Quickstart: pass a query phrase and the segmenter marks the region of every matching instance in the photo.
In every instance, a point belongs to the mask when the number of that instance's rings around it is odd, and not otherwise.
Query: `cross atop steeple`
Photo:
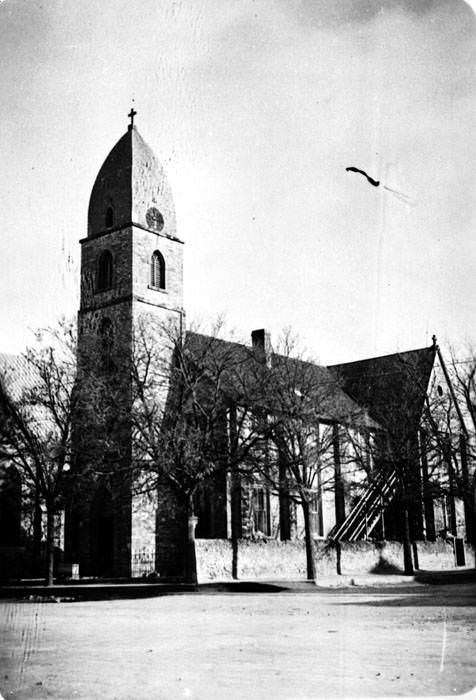
[[[138,113],[133,109],[135,108],[131,107],[131,111],[129,112],[128,116],[130,119],[131,120],[129,125],[128,126],[128,130],[132,130],[132,129],[134,125],[134,116]]]

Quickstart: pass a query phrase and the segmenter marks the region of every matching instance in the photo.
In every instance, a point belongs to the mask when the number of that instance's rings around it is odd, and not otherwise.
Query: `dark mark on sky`
[[[361,174],[366,177],[370,184],[371,184],[376,187],[378,187],[380,183],[380,182],[375,180],[369,176],[363,171],[355,167],[347,167],[346,170],[348,172],[355,172]]]
[[[397,190],[391,188],[384,184],[382,184],[382,188],[391,193],[397,198],[401,201],[410,206],[415,206],[416,202],[413,198]],[[347,167],[346,170],[348,172],[354,172],[363,175],[368,181],[371,184],[375,187],[377,187],[381,184],[380,181],[377,181],[372,178],[363,171],[355,167]]]

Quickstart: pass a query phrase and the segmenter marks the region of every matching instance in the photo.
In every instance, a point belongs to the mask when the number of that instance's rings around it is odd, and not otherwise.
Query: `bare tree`
[[[76,333],[74,324],[62,320],[56,328],[41,331],[36,334],[36,345],[26,351],[22,357],[21,364],[24,372],[20,379],[6,367],[0,378],[0,447],[3,458],[15,467],[21,479],[24,495],[34,503],[36,508],[35,517],[36,539],[41,538],[41,505],[46,509],[46,566],[45,579],[48,586],[53,582],[55,519],[64,506],[64,502],[71,485],[72,473],[71,466],[72,456],[71,429],[77,394],[75,390],[76,370]]]
[[[282,494],[300,506],[303,514],[307,571],[307,578],[314,579],[316,574],[313,550],[313,529],[311,519],[312,505],[323,490],[332,490],[336,495],[336,502],[340,500],[342,485],[339,456],[336,452],[336,434],[339,425],[348,424],[356,425],[368,422],[366,415],[341,389],[335,376],[325,368],[303,358],[297,347],[297,340],[287,331],[283,336],[277,352],[273,354],[270,376],[267,410],[272,439],[276,447],[274,454],[274,467],[266,471],[267,480]]]
[[[423,512],[425,517],[428,539],[434,539],[433,502],[436,496],[446,493],[451,496],[454,512],[454,498],[457,494],[456,474],[461,467],[459,458],[461,425],[459,406],[440,353],[440,358],[447,381],[447,391],[442,390],[441,379],[434,373],[435,357],[439,350],[435,343],[432,347],[351,365],[343,370],[343,384],[367,406],[379,425],[371,440],[359,444],[349,433],[348,438],[353,444],[352,459],[360,464],[364,478],[362,482],[362,497],[335,536],[343,538],[357,536],[363,519],[372,527],[377,524],[383,511],[394,502],[396,515],[400,517],[400,525],[405,573],[412,574],[414,569],[412,550],[415,537],[423,534]],[[453,513],[451,529],[456,536],[456,519]]]
[[[239,465],[244,465],[260,437],[254,416],[259,399],[258,385],[262,376],[251,352],[241,344],[221,340],[222,324],[219,320],[207,335],[191,331],[184,333],[173,323],[153,328],[143,320],[136,329],[132,367],[133,390],[132,419],[134,463],[138,477],[135,481],[144,489],[151,490],[167,488],[173,493],[181,524],[185,556],[183,572],[187,581],[197,581],[194,533],[196,519],[194,498],[199,488],[219,474],[236,474]]]
[[[475,515],[476,499],[475,459],[476,437],[476,354],[472,345],[468,344],[466,348],[458,352],[451,346],[449,353],[449,360],[447,364],[439,350],[440,362],[448,390],[443,392],[439,384],[435,392],[438,399],[438,411],[434,414],[431,426],[439,451],[442,455],[446,469],[446,490],[450,503],[450,517],[452,529],[455,530],[454,498],[461,498],[463,502],[465,518],[467,540],[474,544],[476,540],[476,519]]]

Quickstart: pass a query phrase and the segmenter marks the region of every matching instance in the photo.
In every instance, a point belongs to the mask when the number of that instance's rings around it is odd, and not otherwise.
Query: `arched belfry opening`
[[[151,258],[150,284],[154,289],[158,289],[165,290],[166,284],[166,274],[165,261],[163,256],[157,249],[153,254]]]
[[[104,576],[109,576],[114,574],[114,567],[115,520],[114,509],[114,505],[111,491],[104,485],[100,485],[95,494],[91,505],[90,526],[91,548],[91,567],[93,575]]]

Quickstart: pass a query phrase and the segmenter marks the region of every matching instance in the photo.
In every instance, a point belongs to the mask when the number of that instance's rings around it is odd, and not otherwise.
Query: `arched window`
[[[112,354],[114,341],[113,332],[113,326],[112,321],[108,318],[104,318],[101,323],[99,330],[100,352],[102,368],[107,371],[114,369],[114,364],[112,358]]]
[[[105,224],[106,228],[112,227],[114,223],[114,211],[112,207],[113,206],[109,206],[106,211],[105,218]]]
[[[113,275],[113,263],[110,251],[104,251],[100,256],[98,264],[97,284],[97,288],[99,291],[108,289],[112,287]]]
[[[159,251],[155,251],[151,258],[151,268],[150,283],[151,287],[158,289],[165,289],[166,285],[165,272],[165,261],[162,255]]]

